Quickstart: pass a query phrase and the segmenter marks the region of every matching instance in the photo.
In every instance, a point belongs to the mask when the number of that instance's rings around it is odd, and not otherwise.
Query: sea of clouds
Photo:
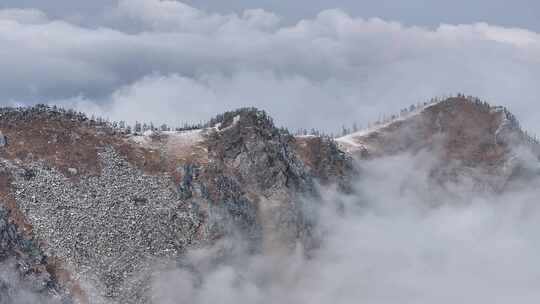
[[[502,27],[485,23],[465,24],[442,24],[436,28],[405,26],[395,21],[356,18],[339,9],[326,10],[311,18],[302,19],[296,23],[284,22],[279,15],[260,9],[227,14],[205,11],[178,1],[136,0],[121,0],[103,12],[104,25],[83,26],[66,20],[55,19],[36,9],[0,9],[0,68],[1,100],[6,104],[30,104],[38,102],[61,104],[117,120],[165,122],[173,125],[206,120],[218,113],[244,106],[255,106],[269,111],[279,124],[292,128],[318,128],[327,131],[338,131],[343,123],[350,126],[354,121],[364,126],[381,115],[398,112],[401,108],[433,97],[460,92],[478,96],[511,108],[529,131],[538,132],[540,127],[535,117],[540,114],[538,81],[540,77],[540,34],[528,30]]]

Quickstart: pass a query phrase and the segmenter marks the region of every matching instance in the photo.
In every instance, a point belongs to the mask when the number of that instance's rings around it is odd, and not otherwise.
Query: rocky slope
[[[310,136],[293,137],[284,130],[278,129],[264,112],[253,109],[243,109],[218,115],[205,128],[183,131],[150,131],[133,134],[105,123],[91,120],[79,113],[41,106],[29,108],[4,108],[0,110],[0,199],[3,206],[0,210],[0,257],[16,280],[6,280],[0,276],[0,304],[17,295],[12,282],[20,282],[29,295],[50,301],[84,303],[152,303],[148,290],[153,273],[163,263],[171,261],[181,263],[181,256],[189,249],[202,247],[230,238],[242,240],[248,252],[288,252],[298,243],[308,248],[317,246],[312,219],[307,211],[317,196],[319,187],[334,187],[345,192],[352,192],[351,181],[358,172],[352,162],[353,157],[361,161],[404,153],[433,155],[437,160],[433,168],[433,179],[441,184],[468,174],[493,190],[502,191],[525,170],[515,152],[517,147],[524,147],[534,153],[535,142],[521,131],[515,118],[504,109],[461,97],[430,105],[388,123],[338,139]]]
[[[125,130],[115,129],[106,124],[88,120],[84,115],[41,106],[31,108],[1,109],[0,128],[6,143],[0,150],[2,165],[2,186],[0,193],[12,224],[31,240],[39,240],[44,274],[50,276],[52,291],[60,286],[79,303],[149,303],[146,291],[153,270],[159,262],[179,258],[187,249],[210,244],[222,238],[237,238],[244,241],[249,252],[288,251],[298,241],[312,247],[309,219],[302,214],[304,198],[316,196],[315,181],[320,178],[328,182],[338,173],[344,177],[351,161],[330,142],[322,144],[326,150],[315,163],[304,161],[299,157],[297,140],[285,131],[276,128],[264,112],[253,109],[244,109],[219,115],[207,128],[178,132],[161,132],[149,131],[142,134],[125,134]],[[305,150],[301,155],[306,158],[313,157]]]

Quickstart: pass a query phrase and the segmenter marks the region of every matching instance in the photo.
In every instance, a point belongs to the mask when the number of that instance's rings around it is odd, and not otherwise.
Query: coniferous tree
[[[142,127],[140,122],[136,121],[135,123],[134,130],[135,133],[141,133],[142,131]]]

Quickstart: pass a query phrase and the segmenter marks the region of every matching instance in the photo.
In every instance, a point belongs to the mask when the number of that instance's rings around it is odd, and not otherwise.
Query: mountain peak
[[[401,154],[418,155],[430,158],[430,177],[440,185],[445,185],[449,182],[454,183],[464,180],[477,181],[466,183],[465,187],[481,188],[490,191],[501,191],[529,173],[526,159],[522,159],[522,152],[527,151],[528,155],[535,157],[539,155],[538,141],[522,130],[517,119],[505,107],[493,106],[476,98],[459,96],[421,106],[405,113],[395,119],[368,129],[336,139],[340,148],[359,160],[374,159]]]
[[[264,110],[260,110],[251,106],[246,108],[240,108],[236,110],[232,111],[228,111],[222,114],[218,115],[209,121],[208,126],[212,127],[216,127],[221,130],[230,126],[233,124],[240,122],[244,125],[250,125],[255,126],[260,128],[271,129],[275,128],[273,120]]]
[[[442,147],[441,153],[443,158],[465,161],[477,164],[499,160],[512,146],[538,143],[521,129],[519,122],[505,107],[493,106],[476,98],[459,96],[433,103],[425,104],[399,116],[394,120],[336,139],[342,149],[362,158],[396,154],[402,152],[415,153],[423,149],[428,149],[432,150],[436,147]]]

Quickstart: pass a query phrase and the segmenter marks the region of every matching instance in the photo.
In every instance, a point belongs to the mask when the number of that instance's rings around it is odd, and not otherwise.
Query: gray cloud
[[[63,103],[118,119],[176,123],[203,120],[221,111],[240,106],[257,106],[268,110],[279,123],[292,128],[311,127],[335,130],[343,123],[359,122],[364,125],[381,114],[398,111],[402,107],[436,96],[459,92],[476,95],[510,107],[530,130],[538,132],[540,127],[534,118],[539,114],[540,108],[534,106],[540,94],[537,82],[540,77],[540,39],[537,33],[519,29],[499,27],[481,23],[466,25],[442,25],[434,29],[404,26],[398,23],[375,19],[354,18],[339,10],[328,10],[292,25],[282,21],[281,16],[260,9],[228,14],[209,13],[179,2],[150,0],[121,1],[106,15],[117,24],[134,25],[129,31],[114,27],[89,28],[52,18],[36,11],[5,10],[0,13],[0,42],[3,46],[0,67],[5,73],[0,74],[0,83],[4,84],[0,96],[7,104],[45,102]]]

